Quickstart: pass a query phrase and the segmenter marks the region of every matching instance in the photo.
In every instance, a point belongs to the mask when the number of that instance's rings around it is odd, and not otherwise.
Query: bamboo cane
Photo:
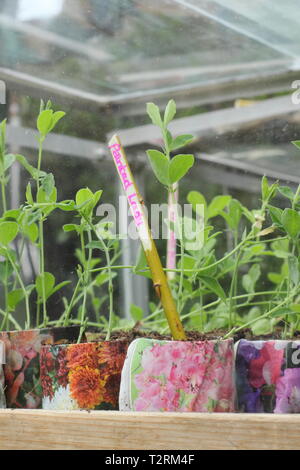
[[[171,334],[174,340],[185,340],[186,336],[177,311],[176,305],[171,293],[166,276],[163,270],[160,258],[149,227],[148,222],[143,209],[143,201],[140,195],[136,184],[128,163],[126,155],[118,136],[114,135],[110,140],[108,145],[120,178],[133,216],[140,240],[142,244],[149,267],[151,272],[154,288],[157,294],[160,299],[170,328]]]

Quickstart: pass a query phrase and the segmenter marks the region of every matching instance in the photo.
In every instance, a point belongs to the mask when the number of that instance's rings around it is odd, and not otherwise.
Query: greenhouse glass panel
[[[215,84],[255,77],[260,73],[272,74],[295,67],[296,45],[299,41],[299,31],[296,12],[299,7],[291,0],[283,7],[271,8],[271,2],[255,1],[255,8],[247,2],[230,1],[172,0],[155,1],[137,0],[118,1],[90,0],[83,2],[79,0],[58,0],[38,4],[31,0],[10,1],[1,0],[0,31],[2,45],[0,55],[0,67],[11,70],[13,79],[28,80],[33,77],[36,84],[40,79],[45,87],[62,86],[69,93],[91,93],[91,97],[97,95],[97,103],[118,102],[197,88],[211,83]],[[286,24],[282,19],[281,12],[285,14]]]

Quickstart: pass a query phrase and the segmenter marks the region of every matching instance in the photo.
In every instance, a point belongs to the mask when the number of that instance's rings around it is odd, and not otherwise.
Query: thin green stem
[[[6,191],[5,176],[3,175],[1,178],[1,186],[2,200],[3,212],[5,213],[7,210]]]
[[[92,249],[88,247],[88,258],[86,261],[85,250],[85,246],[83,232],[81,232],[81,242],[84,265],[83,280],[84,278],[83,298],[83,302],[81,308],[81,316],[80,320],[81,324],[80,333],[78,340],[78,344],[80,342],[86,326],[87,319],[85,319],[86,313],[86,307],[88,288],[89,281],[92,256]],[[88,228],[88,241],[90,242],[92,241],[91,236],[91,232]]]
[[[280,303],[272,309],[258,317],[255,318],[239,327],[235,328],[234,328],[223,337],[223,339],[227,339],[228,338],[239,331],[245,328],[246,328],[259,320],[263,319],[268,317],[279,309],[283,306],[290,300],[292,296],[290,296],[282,302]]]
[[[19,273],[18,267],[16,265],[14,261],[10,255],[8,251],[7,252],[7,256],[13,268],[18,279],[18,281],[23,292],[25,301],[26,311],[26,318],[25,329],[30,329],[30,315],[29,298],[28,293],[26,290],[25,286]]]
[[[81,273],[77,282],[70,302],[67,309],[59,320],[59,323],[64,317],[63,324],[64,326],[68,326],[69,325],[70,317],[71,312],[75,303],[75,299],[76,297],[82,281],[82,278],[83,274]]]
[[[298,201],[298,199],[300,195],[300,184],[299,184],[296,192],[292,202],[292,209],[295,209],[295,207]]]
[[[175,196],[174,188],[171,185],[168,189],[168,193],[171,195],[171,199],[175,210],[175,224],[177,228],[177,232],[179,233],[180,255],[180,274],[178,290],[177,299],[177,308],[180,315],[182,308],[182,294],[183,290],[184,272],[184,253],[183,230],[183,225],[178,212],[178,205]]]
[[[18,330],[22,330],[22,328],[19,323],[15,320],[11,314],[8,314],[8,318],[10,323]],[[4,318],[1,325],[0,330],[1,331],[3,331],[4,326],[6,321],[7,315],[7,311],[5,311],[0,308],[0,313]]]
[[[44,327],[46,327],[47,321],[47,313],[46,300],[45,279],[45,267],[44,246],[44,235],[43,222],[42,215],[39,221],[39,237],[40,259],[40,271],[42,290],[42,294],[43,316],[43,323]]]
[[[37,172],[38,170],[36,182],[37,188],[37,193],[38,193],[40,186],[40,176],[42,160],[43,149],[43,145],[44,139],[41,135],[39,138],[39,146],[38,155],[38,159]]]
[[[277,294],[287,294],[287,291],[265,291],[263,292],[257,292],[244,294],[236,296],[233,297],[233,300],[237,300],[249,297],[250,296],[272,295]],[[220,299],[217,300],[203,306],[201,310],[206,310],[212,307],[219,305],[222,300]],[[182,316],[182,320],[186,319],[194,315],[199,314],[200,311],[198,307],[197,309],[190,312],[189,313]],[[243,304],[243,305],[239,304],[239,307],[243,306],[244,308],[248,305],[254,305],[258,303],[249,304],[248,302]]]
[[[113,270],[118,269],[133,269],[136,267],[133,265],[112,265],[112,268]],[[91,268],[90,273],[95,273],[107,270],[107,266],[104,266],[104,267],[92,269]],[[147,268],[144,270],[148,270]]]
[[[88,221],[89,224],[96,236],[100,242],[103,250],[105,254],[107,271],[108,271],[108,283],[109,305],[109,315],[108,326],[107,331],[106,340],[107,342],[110,338],[111,333],[112,329],[113,319],[113,290],[112,269],[110,255],[109,250],[99,232],[96,228],[92,223],[93,222]]]
[[[7,313],[6,318],[4,318],[5,326],[6,330],[8,330],[8,320],[9,316],[8,305],[8,263],[6,259],[5,261],[5,275],[4,290],[5,306],[5,310]],[[2,330],[2,327],[1,328]]]
[[[45,285],[45,268],[44,245],[44,233],[43,220],[43,216],[41,213],[39,220],[39,273],[41,277],[42,293],[43,317],[43,326],[45,327],[47,323],[46,294]],[[38,159],[37,172],[36,183],[37,191],[36,198],[38,204],[38,198],[40,187],[40,179],[42,159],[44,137],[40,136],[39,141]],[[39,323],[40,309],[38,301],[37,306],[36,317],[37,323]]]
[[[235,322],[235,299],[237,292],[237,280],[239,264],[241,254],[240,250],[239,252],[236,252],[233,272],[231,284],[230,288],[229,301],[229,328],[232,328],[232,326]]]

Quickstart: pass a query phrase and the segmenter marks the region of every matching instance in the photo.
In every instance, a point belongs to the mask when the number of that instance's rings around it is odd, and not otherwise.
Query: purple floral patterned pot
[[[33,409],[41,407],[42,395],[42,391],[40,383],[40,372],[39,357],[42,344],[54,344],[62,342],[73,342],[77,340],[79,333],[79,326],[71,327],[47,328],[43,329],[5,332],[0,332],[0,341],[3,341],[5,345],[6,362],[4,366],[5,382],[5,389],[7,406],[11,408],[29,408]]]
[[[127,355],[122,372],[119,406],[121,411],[167,411],[226,412],[234,412],[234,357],[232,340],[220,341],[201,341],[197,342],[185,341],[161,341],[143,338],[134,340],[129,347]]]
[[[240,412],[258,413],[262,412],[269,413],[300,413],[300,341],[279,340],[257,341],[250,341],[242,339],[236,344],[236,358],[235,363],[236,375],[237,405]]]

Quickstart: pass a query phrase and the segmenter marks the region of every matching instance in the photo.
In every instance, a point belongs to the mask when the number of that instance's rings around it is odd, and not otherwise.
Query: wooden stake
[[[143,201],[140,195],[136,184],[128,163],[126,155],[118,136],[114,135],[109,142],[109,147],[126,195],[144,251],[151,272],[154,288],[161,301],[170,329],[172,336],[174,340],[186,340],[186,336],[173,298],[171,292],[166,276],[163,270],[160,258],[149,227],[148,222],[143,209]]]

